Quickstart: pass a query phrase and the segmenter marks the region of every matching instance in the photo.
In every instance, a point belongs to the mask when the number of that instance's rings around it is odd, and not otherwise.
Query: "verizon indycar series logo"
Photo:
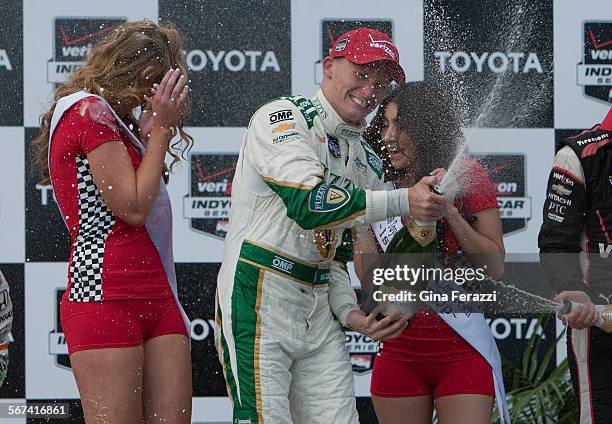
[[[475,156],[487,170],[496,187],[496,193],[503,230],[504,234],[512,233],[526,228],[527,223],[531,218],[531,198],[526,195],[526,179],[525,154],[493,154],[477,154]]]
[[[195,153],[190,155],[191,163],[190,181],[189,185],[190,193],[183,199],[184,217],[190,220],[190,225],[193,230],[221,239],[225,238],[229,223],[229,214],[231,203],[231,187],[238,158],[238,154],[201,154]]]
[[[61,368],[70,370],[71,367],[66,340],[61,326],[60,317],[60,302],[65,290],[64,288],[57,288],[54,293],[54,329],[49,332],[49,354],[54,356],[56,365]]]
[[[333,42],[341,35],[351,30],[361,27],[367,27],[375,29],[392,37],[393,33],[393,22],[389,20],[357,19],[343,19],[339,20],[329,19],[322,19],[321,24],[320,37],[321,55],[316,61],[314,65],[315,71],[315,83],[320,85],[323,79],[322,64],[323,59],[329,55]],[[343,40],[336,46],[336,51],[343,51],[349,41],[349,38]],[[393,52],[381,43],[377,43],[373,40],[374,44],[388,52],[393,56]]]
[[[77,68],[83,64],[94,43],[105,37],[112,29],[115,26],[126,22],[126,18],[101,18],[97,17],[69,18],[56,17],[54,20],[54,37],[53,58],[48,61],[47,74],[48,83],[64,83],[68,81],[71,75]]]
[[[375,356],[378,349],[378,342],[369,337],[357,332],[349,330],[345,330],[346,346],[350,356],[354,375],[355,374],[363,374],[371,371],[373,366]]]
[[[612,22],[602,22],[584,22],[583,27],[583,57],[582,62],[577,65],[577,81],[579,85],[584,87],[584,95],[605,102],[612,103]]]

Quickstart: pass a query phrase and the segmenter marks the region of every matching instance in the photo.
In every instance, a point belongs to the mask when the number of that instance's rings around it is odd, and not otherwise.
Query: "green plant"
[[[557,366],[553,368],[556,347],[563,336],[563,332],[546,350],[542,355],[540,351],[541,337],[532,337],[527,345],[520,364],[515,364],[511,361],[504,361],[504,374],[511,376],[512,382],[506,393],[508,405],[513,424],[545,424],[552,423],[559,424],[563,423],[567,424],[578,422],[576,402],[570,379],[567,358]],[[496,409],[492,422],[499,422],[498,412]]]

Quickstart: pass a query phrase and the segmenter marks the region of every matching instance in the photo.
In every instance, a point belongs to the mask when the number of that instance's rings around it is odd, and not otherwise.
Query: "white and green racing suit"
[[[352,255],[352,234],[365,230],[366,225],[389,217],[409,214],[407,190],[384,191],[382,162],[360,136],[362,128],[349,125],[340,118],[319,90],[311,99],[300,97],[283,97],[265,104],[253,115],[242,144],[233,182],[229,232],[226,238],[222,265],[218,277],[216,319],[216,343],[233,406],[235,423],[357,423],[352,371],[341,327],[350,311],[359,307],[344,264]],[[380,190],[365,190],[361,186]]]

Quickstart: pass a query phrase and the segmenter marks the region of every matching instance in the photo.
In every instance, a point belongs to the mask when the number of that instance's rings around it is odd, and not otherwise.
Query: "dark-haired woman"
[[[182,129],[188,102],[185,61],[181,51],[179,34],[174,28],[142,21],[124,24],[109,30],[109,34],[93,48],[85,64],[74,73],[68,83],[55,89],[55,103],[42,118],[41,132],[36,141],[39,148],[38,162],[44,179],[51,181],[60,211],[71,236],[67,289],[60,305],[61,324],[67,341],[70,359],[87,423],[147,423],[160,422],[189,423],[191,414],[191,367],[188,322],[178,301],[172,247],[172,217],[169,198],[163,181],[165,170],[164,159],[167,151],[176,158],[193,141]],[[170,149],[170,140],[178,133],[181,139]],[[137,119],[131,111],[140,107],[143,111]]]
[[[404,423],[409,416],[411,424],[431,423],[434,405],[441,424],[490,424],[495,396],[501,409],[506,411],[499,356],[495,343],[482,314],[439,314],[431,309],[414,314],[410,325],[399,338],[383,342],[374,366],[371,390],[377,415],[382,424]],[[426,82],[406,83],[394,91],[380,108],[365,137],[387,164],[387,179],[399,187],[410,187],[423,176],[431,173],[441,180],[457,151],[463,136],[458,120],[446,96],[434,86]],[[498,278],[503,272],[504,245],[494,185],[483,168],[474,159],[466,158],[461,162],[458,185],[462,188],[455,199],[449,195],[438,235],[438,249],[449,255],[462,251],[478,266],[486,266],[491,277]],[[360,241],[355,250],[355,268],[361,275],[361,255],[384,251],[385,242],[373,225],[373,231]],[[402,217],[401,222],[405,223],[409,217]]]

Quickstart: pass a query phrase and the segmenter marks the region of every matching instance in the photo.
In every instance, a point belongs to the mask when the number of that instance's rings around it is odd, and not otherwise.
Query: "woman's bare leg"
[[[134,424],[140,424],[142,419],[142,391],[144,354],[142,346],[136,347],[96,349],[77,351],[70,355],[71,366],[78,386],[85,418],[87,424],[117,423]]]

